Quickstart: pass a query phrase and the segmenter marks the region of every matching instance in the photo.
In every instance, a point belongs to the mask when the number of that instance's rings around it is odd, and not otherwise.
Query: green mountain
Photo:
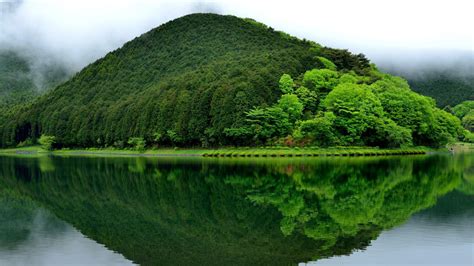
[[[310,41],[297,39],[252,20],[212,14],[193,14],[171,21],[140,36],[88,66],[69,80],[30,104],[19,106],[0,116],[0,146],[11,146],[29,139],[36,139],[42,134],[56,136],[56,147],[124,146],[131,137],[144,138],[148,145],[201,145],[205,146],[266,144],[361,145],[377,146],[428,145],[438,146],[458,137],[460,123],[458,119],[436,108],[432,100],[412,92],[405,81],[379,72],[363,55],[354,55],[347,51],[327,48]]]

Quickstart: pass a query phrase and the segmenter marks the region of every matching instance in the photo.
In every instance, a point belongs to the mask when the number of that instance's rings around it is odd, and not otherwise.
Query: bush
[[[20,148],[21,147],[25,147],[33,145],[33,143],[32,139],[29,138],[24,141],[21,142],[16,146]]]
[[[56,137],[52,136],[45,135],[41,135],[40,139],[38,141],[42,148],[49,151],[53,150],[53,147],[56,141]]]
[[[130,137],[127,143],[132,146],[134,150],[142,152],[145,150],[145,146],[146,144],[145,140],[141,137],[132,137],[131,139]]]

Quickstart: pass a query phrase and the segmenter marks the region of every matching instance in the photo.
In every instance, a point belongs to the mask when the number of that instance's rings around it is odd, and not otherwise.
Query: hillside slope
[[[206,14],[194,14],[169,22],[139,37],[87,67],[71,79],[34,103],[18,121],[27,129],[41,128],[41,132],[57,136],[66,145],[87,146],[105,141],[109,143],[137,135],[151,136],[156,132],[174,131],[181,138],[198,142],[203,138],[215,138],[225,128],[240,123],[243,111],[260,104],[274,102],[279,92],[273,89],[277,85],[279,76],[283,73],[297,73],[316,65],[308,43],[285,36],[253,21],[246,21],[235,17]]]

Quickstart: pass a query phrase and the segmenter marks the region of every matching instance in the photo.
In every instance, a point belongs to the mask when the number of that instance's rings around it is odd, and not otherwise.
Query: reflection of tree
[[[55,171],[40,171],[39,161],[32,159],[1,158],[0,183],[22,194],[28,195],[80,230],[89,237],[141,264],[258,264],[288,264],[348,253],[355,249],[363,248],[383,230],[405,221],[412,213],[432,205],[437,197],[456,187],[462,174],[458,167],[444,157],[375,158],[293,160],[230,161],[200,160],[176,160],[132,158],[98,158],[50,159]]]
[[[461,183],[458,187],[457,189],[463,193],[469,195],[474,195],[474,153],[462,153],[461,155],[460,153],[461,160],[459,160],[459,163],[464,170],[463,173],[463,178]]]
[[[243,177],[236,175],[230,178],[232,184],[245,188],[249,200],[260,205],[264,204],[275,206],[283,216],[281,223],[281,230],[287,236],[296,230],[302,232],[310,238],[328,241],[324,246],[331,247],[342,237],[349,237],[369,228],[378,228],[383,229],[392,227],[406,220],[411,214],[434,204],[438,196],[446,193],[456,187],[460,180],[460,172],[455,170],[444,157],[430,157],[426,159],[397,159],[365,161],[352,163],[328,162],[314,165],[305,165],[305,169],[295,170],[289,174],[272,174]]]

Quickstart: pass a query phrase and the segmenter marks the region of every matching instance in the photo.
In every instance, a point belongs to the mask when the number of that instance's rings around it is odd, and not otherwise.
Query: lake
[[[336,157],[266,159],[102,157],[0,156],[0,265],[295,265],[473,265],[474,235],[474,153],[452,155],[440,153],[432,155],[340,158]]]

